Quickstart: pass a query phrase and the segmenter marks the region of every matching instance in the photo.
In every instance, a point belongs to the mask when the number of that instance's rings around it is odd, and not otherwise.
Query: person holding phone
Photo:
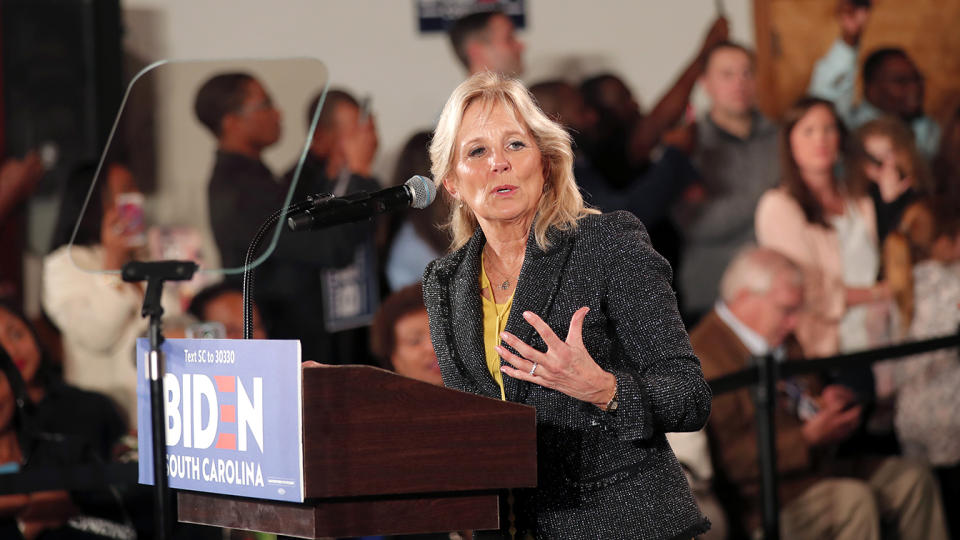
[[[94,167],[80,169],[68,182],[61,201],[61,210],[54,237],[54,251],[44,258],[42,300],[43,309],[63,334],[65,381],[74,386],[106,395],[117,403],[131,426],[136,426],[136,367],[133,357],[136,338],[145,333],[148,321],[139,314],[143,300],[142,285],[123,282],[119,273],[105,274],[92,272],[107,270],[118,271],[144,248],[145,226],[143,215],[143,198],[129,169],[121,163],[106,164],[106,174],[94,184],[94,193],[84,214],[80,214]],[[166,318],[178,316],[183,312],[175,289],[168,287],[163,290],[162,304]],[[70,241],[78,219],[79,223],[71,246]]]
[[[301,339],[305,357],[327,363],[374,363],[367,346],[369,339],[367,326],[373,318],[379,299],[377,266],[373,236],[375,221],[339,225],[320,232],[336,241],[326,243],[335,252],[306,264],[288,265],[290,281],[280,285],[270,303],[261,303],[266,316],[275,322],[270,328],[272,337]],[[381,186],[372,175],[373,162],[379,143],[369,98],[358,100],[344,89],[329,89],[325,95],[317,94],[306,109],[306,124],[310,127],[315,115],[319,114],[316,127],[294,191],[294,200],[302,200],[310,195],[322,193],[340,197],[362,191],[375,193]],[[283,178],[288,185],[293,179],[298,165],[293,164]]]

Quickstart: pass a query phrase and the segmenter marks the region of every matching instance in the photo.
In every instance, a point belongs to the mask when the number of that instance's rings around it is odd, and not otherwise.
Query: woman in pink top
[[[758,243],[784,253],[804,269],[807,308],[802,315],[795,333],[806,357],[826,356],[873,345],[868,328],[868,304],[889,299],[888,287],[876,281],[880,263],[874,208],[859,186],[844,185],[835,172],[844,136],[843,127],[831,102],[805,96],[785,114],[781,137],[782,185],[765,193],[758,204],[755,218]]]

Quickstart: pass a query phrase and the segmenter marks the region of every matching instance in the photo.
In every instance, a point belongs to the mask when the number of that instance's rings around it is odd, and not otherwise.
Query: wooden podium
[[[499,525],[498,489],[536,486],[536,421],[534,408],[430,385],[370,366],[303,366],[303,458],[305,503],[299,504],[186,491],[178,491],[178,517],[179,521],[310,538],[496,529]]]

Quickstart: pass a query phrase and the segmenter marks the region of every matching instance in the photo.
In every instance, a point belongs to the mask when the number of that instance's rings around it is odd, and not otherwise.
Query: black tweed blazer
[[[590,354],[604,369],[616,375],[620,407],[612,414],[558,392],[503,375],[507,400],[535,406],[537,413],[538,447],[538,489],[518,495],[520,513],[535,523],[537,538],[564,539],[642,539],[689,538],[708,529],[710,523],[700,514],[680,467],[663,434],[669,431],[696,431],[707,422],[712,398],[678,313],[675,296],[670,286],[671,268],[652,247],[643,224],[627,211],[583,217],[576,232],[549,231],[550,249],[541,252],[531,232],[506,329],[539,350],[547,350],[544,342],[520,314],[529,309],[544,319],[561,338],[566,336],[572,314],[583,305],[591,308],[584,323],[583,340]],[[446,386],[499,399],[499,390],[485,365],[481,299],[479,291],[480,254],[486,239],[479,227],[466,246],[429,264],[424,275],[424,296],[430,320],[431,335]]]

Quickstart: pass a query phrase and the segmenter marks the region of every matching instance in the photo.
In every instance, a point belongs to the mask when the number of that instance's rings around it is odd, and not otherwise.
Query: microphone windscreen
[[[431,204],[436,197],[437,191],[436,185],[431,179],[424,176],[416,175],[407,180],[404,185],[407,187],[411,195],[411,201],[410,206],[414,208],[421,209],[425,208]]]

